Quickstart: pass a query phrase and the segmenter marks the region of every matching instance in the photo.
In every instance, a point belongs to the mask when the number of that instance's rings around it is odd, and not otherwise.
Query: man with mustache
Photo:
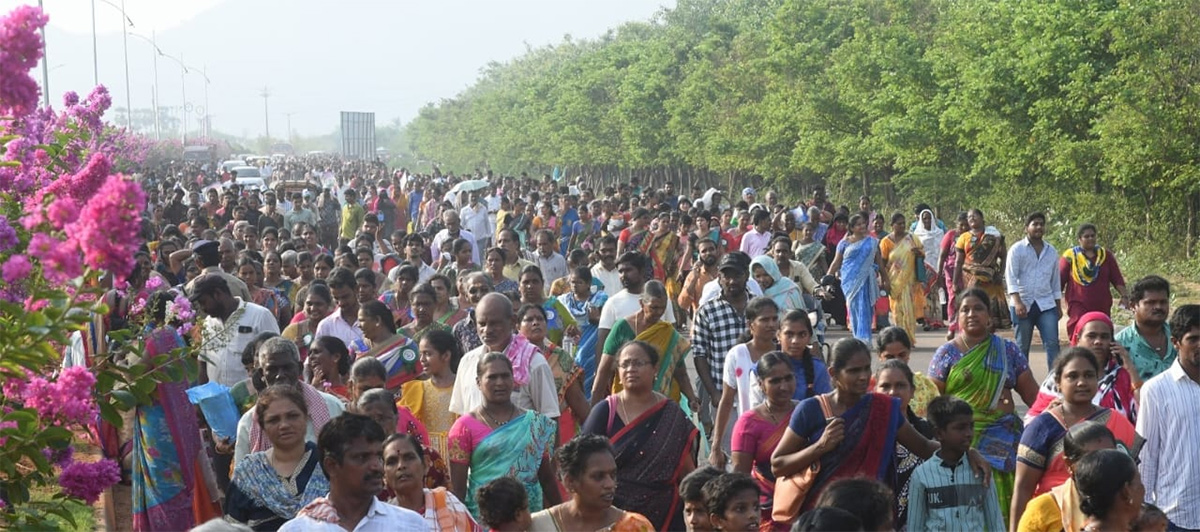
[[[424,518],[416,512],[380,501],[376,496],[384,489],[383,444],[386,432],[370,417],[354,414],[346,414],[329,422],[321,432],[317,443],[318,451],[322,456],[321,467],[329,481],[330,489],[328,496],[316,499],[280,528],[280,532],[301,531],[345,531],[368,532],[402,530],[423,530],[427,528]]]
[[[1176,359],[1177,352],[1171,341],[1171,329],[1167,322],[1170,297],[1170,286],[1168,281],[1156,275],[1149,275],[1135,282],[1129,295],[1134,312],[1134,325],[1125,328],[1115,335],[1114,339],[1129,351],[1131,361],[1142,380],[1145,381],[1167,370]]]
[[[306,441],[317,441],[317,437],[324,425],[342,414],[344,410],[343,404],[338,397],[320,391],[301,380],[303,367],[298,348],[295,343],[285,338],[277,336],[264,341],[257,351],[255,372],[261,374],[264,382],[269,386],[278,384],[296,386],[304,396],[308,415]],[[250,453],[269,449],[272,445],[255,420],[255,408],[251,407],[239,420],[235,445],[234,466]]]
[[[484,399],[476,381],[474,369],[483,356],[492,352],[504,353],[513,364],[515,388],[511,401],[518,407],[533,410],[555,419],[560,413],[556,386],[551,368],[537,346],[532,344],[522,335],[515,332],[515,314],[511,300],[503,294],[489,293],[482,298],[474,309],[474,319],[482,345],[466,353],[460,362],[450,401],[449,410],[459,415],[464,415],[483,404]]]
[[[686,310],[689,315],[694,315],[699,305],[702,289],[705,285],[718,277],[717,264],[721,256],[721,249],[712,239],[704,238],[697,241],[698,262],[689,274],[681,291],[677,298],[678,303],[682,309]]]

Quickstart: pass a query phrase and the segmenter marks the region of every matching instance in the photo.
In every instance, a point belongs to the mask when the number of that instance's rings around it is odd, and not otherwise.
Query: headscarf
[[[1114,326],[1110,317],[1103,312],[1097,311],[1092,311],[1083,315],[1078,321],[1070,340],[1072,346],[1078,345],[1083,329],[1089,322],[1098,321],[1102,322],[1108,325],[1110,331],[1114,331]]]
[[[945,234],[945,230],[938,225],[937,220],[930,209],[924,209],[918,215],[917,226],[913,233],[920,241],[925,252],[925,263],[932,269],[937,270],[940,263],[940,254],[941,250],[940,246],[942,239]],[[931,221],[929,229],[925,229],[922,217],[925,213],[929,213]]]
[[[763,290],[763,296],[771,298],[778,306],[781,314],[789,310],[805,308],[801,290],[794,281],[782,275],[774,258],[766,255],[760,255],[751,261],[751,271],[755,265],[762,267],[774,281],[770,287]]]

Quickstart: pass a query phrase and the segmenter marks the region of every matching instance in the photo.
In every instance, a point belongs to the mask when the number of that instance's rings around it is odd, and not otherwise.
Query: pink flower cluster
[[[79,244],[72,238],[62,240],[45,233],[37,233],[32,236],[28,248],[29,254],[39,260],[43,273],[48,281],[54,284],[64,284],[82,274],[82,265],[78,251]],[[131,252],[128,260],[133,261]]]
[[[78,366],[64,369],[54,383],[27,371],[26,379],[10,378],[3,384],[2,390],[7,400],[21,402],[25,407],[37,410],[40,418],[49,423],[62,424],[86,424],[94,421],[98,410],[92,397],[96,378],[87,368]]]
[[[0,18],[0,115],[23,116],[36,109],[39,92],[38,83],[27,73],[35,66],[42,55],[42,38],[38,31],[48,22],[48,17],[38,8],[30,6],[20,6],[4,17]]]
[[[121,477],[119,465],[115,461],[108,459],[103,459],[97,462],[72,462],[62,469],[59,480],[63,493],[69,496],[81,499],[90,504],[95,503],[104,490],[120,481]]]
[[[0,276],[7,284],[15,284],[29,275],[32,269],[32,265],[25,255],[17,254],[6,260],[0,270]]]
[[[86,264],[92,268],[111,272],[116,280],[123,280],[136,265],[135,254],[139,248],[140,241],[138,235],[141,224],[141,213],[145,207],[146,200],[144,192],[138,184],[121,176],[108,177],[95,196],[91,197],[81,211],[78,221],[73,224],[68,232],[78,239],[83,251]]]
[[[0,252],[4,252],[17,246],[19,242],[18,236],[15,229],[11,226],[7,217],[0,215]]]

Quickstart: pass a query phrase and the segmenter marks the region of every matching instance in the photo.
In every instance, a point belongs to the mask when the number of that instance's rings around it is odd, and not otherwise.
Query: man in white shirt
[[[1200,477],[1200,460],[1195,451],[1196,442],[1200,440],[1200,305],[1191,304],[1178,307],[1170,319],[1171,342],[1178,352],[1175,362],[1165,371],[1146,382],[1140,390],[1136,431],[1143,441],[1142,447],[1133,454],[1140,459],[1140,471],[1145,490],[1145,502],[1158,506],[1168,516],[1168,530],[1200,530],[1200,490],[1196,489],[1196,479]]]
[[[261,370],[264,382],[269,386],[286,385],[297,387],[305,397],[307,414],[306,441],[315,442],[320,431],[324,424],[343,413],[344,405],[338,397],[318,390],[309,384],[302,381],[302,373],[303,363],[300,359],[299,349],[294,342],[282,337],[273,337],[264,342],[259,348],[256,357],[257,370]],[[247,454],[269,449],[272,445],[262,432],[253,430],[253,425],[258,422],[255,416],[256,410],[253,406],[239,418],[233,463],[235,467]],[[258,437],[254,438],[256,432]]]
[[[448,239],[453,240],[457,238],[463,238],[470,242],[472,249],[472,262],[477,265],[482,264],[481,259],[481,254],[474,234],[469,231],[462,228],[460,215],[457,211],[447,210],[442,214],[442,218],[445,228],[438,232],[434,237],[430,247],[431,259],[436,263],[441,254],[441,244]]]
[[[536,237],[537,252],[534,257],[536,263],[542,271],[544,279],[544,288],[548,293],[552,284],[555,280],[565,277],[569,274],[569,268],[566,259],[557,251],[558,241],[553,232],[545,229],[538,231]]]
[[[417,282],[423,283],[429,280],[437,272],[433,268],[423,262],[423,256],[425,248],[425,238],[419,233],[413,233],[406,236],[403,251],[405,262],[417,268],[418,272]],[[405,264],[403,263],[391,269],[388,273],[388,279],[391,284],[395,285],[401,269]]]
[[[766,209],[757,209],[753,211],[752,218],[753,229],[743,235],[740,245],[740,250],[752,258],[765,254],[772,235],[770,228],[771,215]]]
[[[488,207],[480,198],[478,191],[468,192],[468,201],[460,210],[460,218],[464,227],[476,237],[476,248],[486,250],[490,245],[493,232],[488,216]]]
[[[322,457],[321,467],[329,481],[330,491],[328,495],[316,499],[279,528],[280,532],[382,532],[427,530],[428,526],[421,514],[381,501],[376,496],[384,490],[383,443],[386,437],[385,431],[371,418],[355,414],[345,414],[330,421],[320,433],[317,443],[318,451]]]
[[[512,401],[518,407],[537,411],[551,418],[557,418],[560,413],[557,392],[552,371],[544,355],[515,330],[515,316],[512,301],[502,294],[492,293],[483,297],[474,310],[474,318],[482,345],[466,353],[460,362],[450,401],[449,410],[461,416],[466,414],[483,404],[483,397],[478,385],[476,370],[479,360],[488,353],[495,352],[503,353],[510,358],[527,356],[530,348],[534,351],[528,362],[528,381],[523,384],[518,384],[512,395]]]
[[[356,349],[360,352],[365,352],[363,341],[363,334],[358,323],[359,303],[356,290],[357,284],[353,272],[345,268],[339,267],[333,269],[329,274],[327,282],[334,299],[338,306],[332,313],[319,322],[315,333],[315,337],[326,336],[333,336],[342,340],[344,344],[352,350]]]
[[[594,279],[599,280],[604,286],[604,291],[610,295],[614,295],[624,289],[621,280],[616,261],[617,238],[611,235],[606,235],[600,239],[597,250],[600,260],[591,270]]]
[[[241,352],[258,334],[266,332],[278,334],[279,330],[276,318],[266,308],[231,295],[228,284],[222,277],[212,274],[204,274],[193,281],[191,299],[206,315],[202,323],[201,373],[207,380],[231,387],[249,376],[241,360]]]
[[[1059,255],[1054,247],[1043,240],[1046,219],[1044,213],[1036,212],[1027,216],[1025,225],[1026,237],[1012,246],[1008,251],[1005,263],[1005,277],[1015,334],[1015,341],[1027,357],[1031,349],[1033,327],[1037,327],[1047,353],[1047,367],[1052,368],[1059,351],[1058,323],[1061,316],[1060,305],[1062,294],[1059,267]]]

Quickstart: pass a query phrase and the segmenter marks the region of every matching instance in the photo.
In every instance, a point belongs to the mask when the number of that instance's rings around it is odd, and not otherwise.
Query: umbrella
[[[479,190],[489,186],[489,182],[485,179],[478,179],[476,180],[471,180],[463,181],[455,185],[451,190],[451,192],[456,194],[462,192],[467,192]]]

